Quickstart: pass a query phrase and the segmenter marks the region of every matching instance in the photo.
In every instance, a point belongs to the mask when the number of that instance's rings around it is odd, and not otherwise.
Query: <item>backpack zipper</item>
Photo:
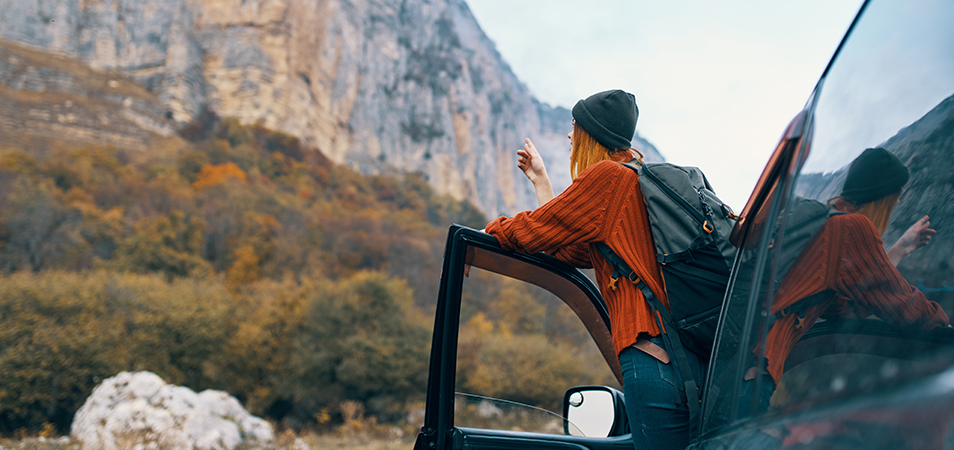
[[[705,216],[711,219],[713,215],[713,211],[706,201],[705,196],[703,192],[703,188],[698,188],[697,191],[700,201],[702,205]]]

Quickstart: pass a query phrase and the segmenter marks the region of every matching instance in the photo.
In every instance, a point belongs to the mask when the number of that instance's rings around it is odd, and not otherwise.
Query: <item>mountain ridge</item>
[[[490,217],[532,208],[536,202],[532,187],[516,167],[514,153],[526,137],[532,138],[546,159],[558,190],[569,184],[565,134],[570,129],[570,111],[539,102],[511,70],[462,0],[408,0],[401,2],[365,0],[60,0],[39,3],[26,0],[0,0],[0,38],[79,58],[97,70],[118,71],[137,81],[157,97],[169,118],[180,126],[196,118],[206,107],[224,117],[236,117],[245,124],[258,123],[299,137],[305,146],[318,149],[333,161],[365,173],[420,172],[438,191],[473,202]],[[651,159],[659,153],[647,142],[639,143]]]

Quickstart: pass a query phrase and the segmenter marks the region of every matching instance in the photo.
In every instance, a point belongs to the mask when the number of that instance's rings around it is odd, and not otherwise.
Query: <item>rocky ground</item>
[[[275,432],[275,425],[248,413],[238,401],[224,392],[208,390],[197,393],[185,387],[168,384],[151,372],[122,372],[114,377],[104,380],[93,392],[74,418],[70,435],[59,437],[51,425],[34,437],[22,432],[14,439],[0,439],[0,449],[50,450],[137,449],[268,450],[350,449],[385,450],[413,446],[414,434],[386,425],[379,425],[373,420],[365,420],[362,415],[347,414],[345,423],[320,435],[309,430],[298,433],[291,430]]]

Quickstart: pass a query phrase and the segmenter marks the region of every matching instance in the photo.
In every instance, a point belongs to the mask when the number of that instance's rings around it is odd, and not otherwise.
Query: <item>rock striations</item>
[[[37,146],[20,142],[25,135],[48,137],[73,145],[105,144],[128,150],[144,150],[156,143],[156,138],[176,136],[176,125],[166,117],[163,105],[154,96],[135,81],[116,72],[95,71],[76,59],[51,54],[0,40],[0,145],[20,145],[41,153]]]
[[[306,145],[316,148],[332,159],[364,172],[419,171],[440,191],[475,203],[490,217],[535,206],[532,188],[515,167],[514,152],[529,135],[551,163],[555,187],[562,188],[569,184],[565,134],[570,129],[570,111],[538,102],[510,70],[462,0],[45,0],[0,0],[0,38],[78,58],[97,70],[117,70],[134,79],[159,99],[166,115],[182,126],[206,109],[250,123],[255,122],[299,136]],[[652,158],[660,158],[649,143],[642,144]]]

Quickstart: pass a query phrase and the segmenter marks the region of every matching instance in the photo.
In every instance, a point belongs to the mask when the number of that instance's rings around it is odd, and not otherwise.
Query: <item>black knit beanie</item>
[[[581,125],[584,130],[592,136],[601,144],[611,150],[631,146],[631,140],[634,135],[638,116],[638,108],[633,95],[621,90],[610,90],[597,93],[585,99],[578,101],[572,110],[572,115],[575,121]]]
[[[856,205],[861,205],[887,196],[900,191],[909,179],[909,171],[899,158],[883,148],[868,148],[850,164],[842,191],[841,196]]]

